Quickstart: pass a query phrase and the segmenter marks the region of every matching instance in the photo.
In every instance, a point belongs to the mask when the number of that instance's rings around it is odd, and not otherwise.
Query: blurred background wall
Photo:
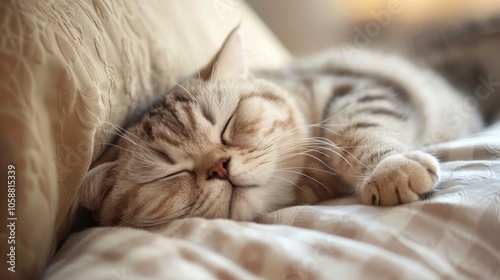
[[[338,46],[342,44],[348,44],[357,47],[375,47],[382,43],[395,46],[411,37],[436,29],[449,27],[471,20],[479,21],[500,14],[500,0],[365,0],[361,1],[353,0],[272,0],[246,0],[249,4],[290,51],[294,55],[301,56],[316,52],[331,46]]]

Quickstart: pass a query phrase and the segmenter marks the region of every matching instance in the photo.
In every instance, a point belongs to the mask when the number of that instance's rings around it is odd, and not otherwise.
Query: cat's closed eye
[[[189,171],[185,170],[181,170],[176,172],[170,173],[164,176],[159,178],[155,178],[147,182],[144,183],[147,184],[148,184],[156,182],[162,180],[166,179],[170,179],[177,176],[178,175],[185,173],[189,173]]]
[[[227,136],[225,137],[226,132],[235,114],[236,113],[233,113],[228,120],[225,125],[221,133],[221,143],[224,145],[228,145]]]
[[[164,179],[171,178],[175,176],[185,172],[190,172],[186,170],[179,170],[181,171],[177,171],[171,172],[166,175],[155,178],[143,183],[147,184],[162,180]],[[172,165],[175,163],[174,162],[168,154],[160,150],[156,149],[151,149],[153,150],[155,155],[162,160],[167,163]]]

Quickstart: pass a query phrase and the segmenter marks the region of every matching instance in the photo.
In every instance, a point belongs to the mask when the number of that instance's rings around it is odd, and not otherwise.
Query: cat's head
[[[139,122],[129,127],[116,144],[108,149],[103,158],[87,174],[82,184],[79,194],[81,204],[94,212],[94,217],[103,225],[125,225],[137,227],[152,227],[185,217],[228,218],[239,220],[252,220],[260,215],[291,203],[294,199],[296,190],[294,183],[297,179],[304,159],[300,154],[299,144],[306,136],[304,120],[296,105],[283,90],[266,81],[253,78],[249,75],[240,38],[237,32],[232,32],[214,60],[195,77],[189,79],[176,86],[147,112]]]

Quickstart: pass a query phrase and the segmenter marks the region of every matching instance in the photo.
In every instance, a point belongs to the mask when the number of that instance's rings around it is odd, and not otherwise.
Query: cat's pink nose
[[[216,177],[220,179],[228,179],[229,173],[228,169],[228,164],[229,160],[225,159],[222,159],[218,161],[216,165],[209,169],[208,174],[208,179],[216,178]]]

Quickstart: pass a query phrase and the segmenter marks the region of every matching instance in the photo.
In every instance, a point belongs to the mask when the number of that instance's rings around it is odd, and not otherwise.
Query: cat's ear
[[[201,78],[208,81],[236,79],[247,79],[249,74],[244,48],[241,36],[239,32],[239,25],[229,34],[221,48],[213,60],[205,67],[200,72]]]
[[[114,169],[117,165],[117,160],[119,149],[114,147],[112,147],[96,162],[86,174],[78,191],[77,199],[80,206],[92,211],[95,219],[98,218],[98,212],[105,197],[109,190],[113,187],[114,177]]]

